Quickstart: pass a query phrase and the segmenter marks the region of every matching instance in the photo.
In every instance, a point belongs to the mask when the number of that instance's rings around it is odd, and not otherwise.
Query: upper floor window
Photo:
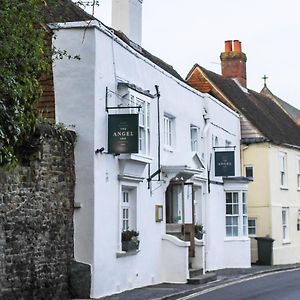
[[[132,91],[130,91],[130,106],[139,106],[142,108],[131,108],[130,111],[132,113],[138,113],[139,115],[139,153],[149,155],[150,153],[150,103],[148,97],[144,96]]]
[[[199,127],[191,125],[190,128],[191,145],[191,150],[197,152],[199,151],[200,147],[200,141],[199,136],[200,131]]]
[[[174,132],[175,127],[174,124],[175,122],[174,117],[172,117],[168,115],[164,115],[164,143],[165,147],[169,148],[173,148],[175,144],[174,137],[175,133]]]
[[[279,155],[280,165],[279,163],[280,171],[280,186],[282,187],[286,187],[287,183],[287,154],[283,152],[280,152]]]
[[[250,179],[253,179],[253,166],[246,166],[245,169],[245,176]]]

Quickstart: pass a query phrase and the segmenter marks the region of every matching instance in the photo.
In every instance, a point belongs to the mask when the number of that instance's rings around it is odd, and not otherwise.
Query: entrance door
[[[189,252],[190,256],[194,256],[194,201],[193,184],[189,183],[179,182],[172,182],[169,186],[166,193],[166,233],[174,235],[181,239],[186,241],[190,241],[191,244]]]

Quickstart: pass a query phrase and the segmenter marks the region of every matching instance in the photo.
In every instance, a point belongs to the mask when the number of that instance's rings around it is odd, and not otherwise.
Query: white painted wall
[[[186,283],[187,278],[189,278],[188,263],[188,248],[190,244],[189,242],[185,242],[171,235],[162,235],[162,260],[161,264],[162,268],[162,281],[168,282],[179,283]]]

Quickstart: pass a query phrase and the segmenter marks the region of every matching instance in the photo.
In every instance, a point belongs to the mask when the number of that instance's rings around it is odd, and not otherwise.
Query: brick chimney
[[[117,30],[119,30],[126,34],[128,38],[137,44],[141,46],[142,38],[142,6],[143,0],[112,0],[112,27]]]
[[[241,47],[241,42],[237,40],[231,41],[233,40],[226,40],[225,43],[225,52],[222,52],[220,56],[221,61],[222,75],[226,77],[238,80],[241,85],[246,88],[247,87],[246,72],[246,63],[247,59],[246,54],[242,52]],[[233,50],[231,49],[233,45]]]

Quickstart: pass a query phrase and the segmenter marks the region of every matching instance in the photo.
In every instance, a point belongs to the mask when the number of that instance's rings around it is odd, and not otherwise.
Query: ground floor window
[[[288,213],[288,209],[289,208],[285,207],[283,208],[282,209],[282,230],[283,238],[283,242],[287,242],[289,239],[288,224],[288,220],[289,216]]]
[[[129,230],[136,230],[136,189],[128,188],[123,186],[122,190],[121,203],[121,219],[122,231]]]
[[[251,236],[256,236],[257,232],[257,226],[256,222],[257,222],[256,218],[248,218],[248,235]]]
[[[247,227],[248,229],[247,205],[246,192],[242,191],[233,191],[231,192],[226,192],[226,236],[229,237],[247,236],[248,232]]]
[[[136,208],[137,204],[136,197],[136,188],[130,187],[122,186],[121,193],[121,206],[120,210],[121,221],[120,219],[121,227],[121,234],[122,250],[128,252],[126,251],[136,250],[138,249],[139,243],[138,237],[139,233],[137,230],[137,223]]]

